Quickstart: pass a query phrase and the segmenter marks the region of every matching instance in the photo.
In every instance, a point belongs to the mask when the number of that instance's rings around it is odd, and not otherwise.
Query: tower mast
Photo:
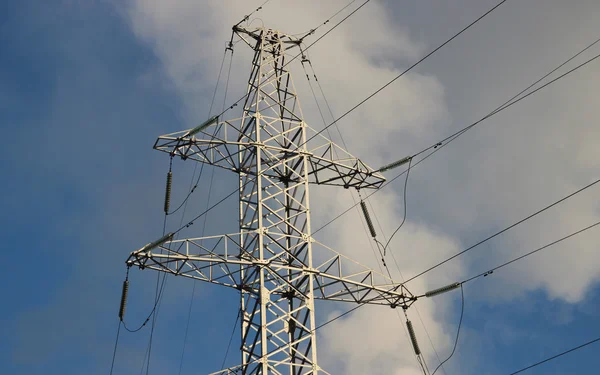
[[[239,175],[239,233],[175,240],[168,236],[131,253],[126,265],[148,268],[234,288],[240,292],[241,334],[241,365],[214,373],[254,375],[287,374],[292,375],[327,374],[317,363],[315,312],[315,299],[386,305],[406,308],[416,300],[403,286],[317,242],[311,237],[309,183],[323,184],[353,188],[379,188],[386,179],[321,134],[309,143],[309,136],[317,133],[304,122],[291,74],[286,67],[291,52],[300,52],[300,40],[275,30],[266,28],[248,29],[234,25],[234,32],[255,50],[242,118],[226,120],[214,118],[193,129],[159,137],[153,148],[177,156],[231,170]],[[153,252],[158,247],[165,251]]]

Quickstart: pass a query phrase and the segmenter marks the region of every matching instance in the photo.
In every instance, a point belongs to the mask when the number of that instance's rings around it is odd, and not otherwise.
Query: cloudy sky
[[[117,313],[127,254],[161,235],[163,222],[162,206],[168,157],[151,149],[158,135],[190,128],[222,109],[224,96],[222,79],[211,114],[209,109],[230,27],[263,2],[252,0],[128,0],[3,1],[0,9],[0,119],[5,140],[1,153],[4,179],[0,196],[5,254],[12,254],[0,276],[4,286],[0,308],[0,372],[8,374],[108,374],[118,323]],[[474,128],[411,171],[407,193],[407,222],[391,242],[390,271],[399,282],[597,179],[600,166],[598,112],[600,61],[594,62]],[[480,118],[600,37],[598,0],[515,0],[506,2],[486,18],[340,122],[339,128],[350,152],[374,167],[419,151]],[[459,346],[441,374],[506,374],[600,336],[600,289],[599,227],[465,285],[465,308]],[[496,4],[492,0],[418,1],[373,0],[307,52],[335,117],[340,115]],[[224,357],[237,313],[237,293],[200,283],[196,284],[186,343],[183,351],[192,289],[191,281],[168,277],[155,331],[149,373],[201,374],[238,364],[239,332],[235,332],[229,355]],[[320,365],[333,374],[420,374],[397,312],[386,307],[366,307],[317,331]],[[588,190],[408,284],[414,294],[467,278],[600,220],[598,186]],[[432,300],[420,300],[409,313],[430,370],[451,352],[460,313],[460,290]],[[347,4],[348,0],[272,0],[250,18],[253,26],[264,26],[295,34],[312,29]],[[359,213],[354,210],[316,234],[318,240],[378,270],[381,266]],[[132,328],[142,323],[152,307],[157,274],[133,269],[130,276],[131,286],[126,321]],[[401,178],[369,199],[382,236],[389,236],[403,217]],[[121,331],[114,374],[141,373],[150,331],[148,327],[134,334]],[[331,187],[316,187],[310,192],[315,229],[352,205],[356,195]],[[593,373],[600,365],[596,347],[590,346],[527,372],[531,374]],[[290,65],[306,122],[316,130],[324,127],[315,103],[324,104],[323,96],[313,97],[300,63]],[[245,92],[252,54],[241,42],[235,45],[227,103]],[[204,230],[205,235],[235,232],[237,205],[233,198],[210,214]],[[195,169],[190,162],[174,162],[174,202],[182,201]],[[184,215],[190,219],[206,207],[211,169],[207,167]],[[235,175],[215,170],[211,203],[235,189]],[[318,323],[349,309],[346,305],[319,303]],[[599,43],[557,74],[599,53]],[[357,1],[313,36],[313,40],[362,2]],[[173,214],[166,226],[176,230],[184,218]],[[202,236],[202,224],[187,229],[186,236]]]

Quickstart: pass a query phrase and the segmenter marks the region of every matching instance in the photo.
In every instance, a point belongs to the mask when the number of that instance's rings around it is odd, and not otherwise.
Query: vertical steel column
[[[241,257],[257,261],[257,267],[240,270],[242,327],[242,373],[250,375],[259,374],[317,374],[313,287],[314,274],[297,269],[312,269],[311,239],[308,204],[308,157],[300,152],[305,149],[306,129],[289,72],[285,68],[285,46],[276,30],[265,29],[256,44],[252,70],[248,85],[248,97],[243,111],[241,142],[254,142],[253,148],[241,148],[238,158],[240,167],[240,229]],[[277,171],[279,178],[268,177],[262,173],[266,169]],[[288,267],[263,267],[272,260]],[[274,155],[273,147],[282,150]],[[271,147],[267,153],[265,146]]]

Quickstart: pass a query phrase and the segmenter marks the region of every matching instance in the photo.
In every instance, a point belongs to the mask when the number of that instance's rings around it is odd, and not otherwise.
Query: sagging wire
[[[510,375],[515,375],[521,373],[530,369],[537,366],[552,360],[567,354],[580,349],[587,346],[600,341],[600,337],[597,338],[582,344],[552,356],[521,369],[511,373]]]
[[[600,54],[596,55],[561,75],[521,97],[519,96],[534,86],[542,80],[598,42],[600,38],[584,49],[538,80],[516,95],[507,102],[497,108],[481,119],[455,133],[454,134],[414,155],[418,155],[430,149],[434,149],[411,166],[414,168],[420,164],[449,144],[470,129],[487,119],[506,109],[524,99],[534,94],[555,82],[574,72],[595,60],[600,58]],[[344,211],[314,231],[313,235],[320,231],[353,209],[358,204],[355,204]],[[409,171],[405,170],[394,177],[383,185],[380,189],[376,190],[367,196],[366,199],[378,192]]]
[[[419,310],[416,305],[411,307],[413,307],[425,332],[429,342],[432,348],[437,359],[441,362],[438,352],[434,345],[428,330],[423,320]],[[389,251],[395,266],[400,276],[401,281],[404,282],[404,277],[393,251]],[[374,209],[370,202],[369,203],[374,215],[375,220],[382,234],[384,241],[388,241]],[[410,342],[409,334],[403,324],[403,331]],[[398,317],[401,321],[402,318],[397,310]],[[444,368],[442,366],[442,370],[446,373]],[[384,272],[381,270],[382,274]]]
[[[242,314],[241,309],[237,314],[229,340],[227,348],[225,352],[223,360],[222,359],[221,369],[223,369],[225,365],[228,355],[232,342],[239,319]]]
[[[120,330],[122,323],[123,322],[119,321],[118,326],[115,343],[113,353],[110,370],[110,373],[108,374],[112,375],[113,373],[116,355],[120,333]]]
[[[423,275],[440,266],[465,253],[498,236],[534,217],[559,204],[593,186],[600,182],[600,179],[599,179],[591,183],[560,199],[531,214],[526,217],[519,220],[507,227],[491,235],[444,260],[434,265],[412,277],[405,282],[407,283]]]
[[[378,94],[418,65],[441,49],[477,23],[507,1],[508,0],[502,0],[482,15],[448,39],[443,43],[431,51],[391,80],[371,94],[342,115],[335,121],[338,121],[346,116],[355,110],[363,104]],[[325,130],[321,130],[309,138],[302,144],[298,146],[298,148],[312,140]],[[335,28],[335,26],[321,37],[305,48],[308,49],[313,45]],[[342,22],[353,14],[370,1],[368,0],[360,6],[343,20]],[[330,123],[326,128],[330,127],[334,123]]]
[[[322,87],[319,81],[311,61],[308,56],[303,54],[301,63],[316,105],[324,126],[326,125],[326,122],[324,114],[313,87],[311,79],[306,69],[305,63],[307,63],[311,69],[314,80],[316,82],[329,113],[329,115],[332,119],[336,119]],[[383,261],[383,265],[386,266],[379,245],[375,240],[375,246],[373,246],[373,242],[369,241],[369,245],[375,259],[378,259],[377,252],[379,252],[379,255]],[[347,150],[348,148],[339,127],[336,122],[336,128],[344,148]],[[367,237],[369,236],[369,231],[375,231],[368,228],[362,220],[360,222]],[[377,261],[378,269],[383,275],[384,271],[381,264]],[[350,195],[355,205],[358,203],[351,191]],[[333,147],[334,155],[339,159],[337,148]],[[333,139],[328,128],[327,133],[331,141]],[[359,216],[361,210],[357,206],[357,211],[359,211]],[[360,190],[358,193],[360,201]],[[377,246],[377,251],[375,249]],[[371,227],[372,229],[372,222]]]
[[[499,106],[481,119],[470,125],[445,138],[433,145],[412,156],[415,157],[431,149],[436,149],[441,146],[445,145],[486,119],[505,109],[528,96],[538,91],[548,85],[577,69],[596,59],[599,56],[596,56],[544,85],[515,101],[513,101],[549,76],[576,58],[595,45],[600,42],[600,38],[598,38],[583,49],[563,62],[555,68],[534,82]]]
[[[294,36],[301,35],[305,35],[300,38],[301,43],[306,37],[307,37],[314,34],[318,29],[326,25],[327,24],[334,18],[355,2],[356,2],[356,0],[352,0],[346,5],[340,9],[326,20],[320,24],[316,27],[305,32],[292,35]]]
[[[272,0],[266,0],[258,7],[253,11],[247,15],[246,15],[233,27],[236,27],[243,23],[244,22],[249,20],[249,17],[253,15],[254,13],[258,12],[263,9],[264,6]]]
[[[408,166],[406,170],[406,176],[404,184],[403,195],[403,217],[401,222],[391,235],[383,248],[384,257],[388,248],[393,238],[398,232],[406,222],[407,214],[407,188],[410,171],[412,163],[412,157],[408,161]],[[397,166],[401,165],[396,162]],[[403,160],[407,158],[401,159]],[[401,163],[404,164],[405,162]],[[390,167],[393,168],[395,167]]]
[[[486,277],[493,274],[497,270],[534,254],[566,240],[587,231],[600,225],[600,221],[592,224],[563,237],[549,243],[536,249],[522,255],[486,271],[466,279],[460,282],[461,285],[481,277]]]
[[[128,279],[129,275],[129,268],[127,266],[126,277],[123,283],[121,299],[118,317],[119,317],[118,327],[115,342],[112,358],[110,370],[110,375],[114,374],[113,373],[116,356],[120,334],[120,329],[123,324],[123,320],[126,308],[126,304],[128,293],[129,287],[129,283]]]
[[[303,54],[301,62],[302,66],[321,117],[325,125],[325,119],[313,88],[309,74],[306,70],[305,63],[307,63],[312,72],[312,75],[318,87],[330,114],[331,118],[335,120],[333,113],[313,65],[307,54]],[[360,211],[362,210],[366,219],[367,225],[377,247],[383,265],[386,269],[388,275],[391,279],[391,274],[385,261],[385,252],[387,247],[380,243],[376,238],[376,232],[365,203],[362,199],[359,190],[358,194],[359,196],[361,209],[356,208]],[[429,334],[420,315],[418,309],[416,309],[419,319],[425,330],[428,338],[437,357],[441,361]],[[409,162],[412,158],[408,157],[407,160],[401,160],[390,165],[385,166],[386,170],[391,169]],[[335,127],[346,150],[348,148],[338,125],[335,121]],[[383,235],[383,230],[375,212],[373,211],[375,219]],[[401,277],[402,273],[392,252],[392,256]],[[406,185],[407,181],[405,181],[404,207],[406,207]],[[375,250],[371,242],[370,244],[373,254],[377,258]],[[368,237],[367,229],[362,221],[360,221]],[[377,262],[381,273],[384,272],[379,262]],[[423,365],[417,356],[420,367],[423,368]],[[328,137],[332,138],[328,128],[327,131]],[[404,331],[408,339],[409,337],[407,331]],[[405,209],[404,219],[406,217],[406,208]],[[356,205],[353,194],[352,195],[353,200]],[[371,211],[373,209],[371,204]],[[384,241],[386,239],[384,234]]]
[[[376,237],[376,232],[365,202],[358,191],[361,209],[365,218],[366,223],[377,247],[382,263],[385,268],[390,279],[393,278],[385,260],[385,256],[389,241],[384,246]],[[325,120],[320,106],[317,100],[311,81],[309,74],[306,70],[305,63],[308,63],[315,81],[319,88],[329,111],[331,118],[335,119],[333,113],[320,82],[319,81],[311,61],[304,53],[301,62],[302,66],[320,114],[325,126]],[[413,161],[411,156],[405,158],[380,168],[381,171],[385,170],[389,170]],[[404,217],[402,222],[398,228],[394,231],[393,237],[403,225],[406,218],[406,193],[408,178],[408,174],[404,188]],[[435,347],[420,315],[417,309],[419,318],[424,327],[428,338],[438,359],[439,355]],[[346,150],[347,148],[346,144],[336,121],[334,121],[337,131]],[[394,261],[401,275],[400,269],[394,257]],[[326,129],[328,135],[331,139],[330,129]],[[417,358],[422,369],[423,365],[419,358]],[[425,363],[424,371],[429,372]],[[372,250],[376,256],[373,246],[371,245]],[[375,216],[380,227],[377,217]],[[380,265],[381,272],[383,272]]]
[[[191,295],[185,332],[179,369],[179,375],[182,372],[184,356],[187,343],[187,339],[188,335],[191,316],[196,287],[196,283],[193,283]],[[233,46],[231,42],[227,48],[231,51],[231,60],[230,58],[228,73],[224,93],[223,108],[224,108],[226,101],[231,71],[233,56]],[[211,169],[211,173],[208,190],[206,205],[206,209],[208,209],[212,193],[213,184],[215,172],[215,168]],[[207,216],[203,216],[203,223],[201,231],[201,237],[204,237],[207,220]],[[220,124],[213,134],[213,138],[219,133],[221,126]],[[202,167],[203,168],[205,164],[203,162]]]
[[[153,336],[154,329],[156,324],[156,316],[158,313],[162,299],[164,287],[166,286],[166,278],[167,274],[165,272],[160,288],[160,293],[158,293],[158,277],[157,280],[157,293],[154,307],[151,314],[152,318],[152,325],[147,352],[147,358],[146,375],[149,371]],[[229,73],[230,75],[233,53],[232,43],[230,41],[225,49],[224,56],[221,65],[217,82],[209,110],[211,113],[220,80],[223,66],[228,50],[231,51],[231,56],[230,60]],[[204,163],[201,167],[196,183],[182,203],[176,211],[183,207],[183,210],[179,226],[182,226],[189,198],[196,188],[201,178],[204,167]],[[187,136],[192,136],[201,131],[214,124],[218,121],[219,115],[210,117],[207,121],[187,132]],[[171,241],[175,235],[179,233],[180,230],[170,233]],[[165,214],[165,221],[163,227],[163,234],[165,231],[167,214]],[[197,165],[195,164],[192,180],[193,181]],[[142,325],[140,329],[148,322],[149,317]],[[218,128],[213,135],[212,138],[214,138],[218,132]],[[169,246],[169,256],[171,253],[169,244]],[[143,372],[144,365],[140,371]],[[171,164],[173,155],[171,155]],[[229,83],[229,75],[227,81]],[[192,224],[190,224],[185,227],[188,227]],[[184,244],[182,243],[180,247]]]
[[[208,112],[210,117],[213,108],[221,77],[224,65],[227,55],[227,51],[231,51],[228,75],[225,92],[225,98],[227,94],[227,86],[229,83],[229,77],[231,72],[231,68],[233,56],[233,47],[235,43],[231,41],[227,43],[220,66],[217,80]],[[185,205],[186,205],[190,197],[195,191],[197,188],[201,178],[205,164],[202,163],[199,174],[194,184],[193,180],[196,173],[198,164],[195,164],[188,194],[177,208],[167,214],[171,215],[177,212]],[[190,130],[186,135],[188,136],[193,135],[203,130],[210,125],[214,124],[218,119],[220,115],[216,115],[211,117],[206,121],[200,125]],[[220,126],[211,137],[214,138],[220,129]],[[232,35],[232,41],[233,39],[233,33]]]
[[[437,366],[432,374],[432,375],[436,375],[435,374],[439,368],[443,366],[444,363],[451,359],[451,358],[454,354],[457,347],[458,342],[461,328],[463,320],[464,310],[464,292],[463,283],[456,283],[459,287],[460,285],[461,293],[461,310],[459,322],[457,329],[457,332],[454,344],[452,351],[448,357]],[[446,291],[440,292],[441,293],[445,292],[450,290],[444,290]],[[453,287],[454,290],[457,287]]]
[[[332,109],[322,87],[312,63],[307,54],[302,53],[301,63],[316,105],[324,126],[326,125],[326,122],[324,114],[313,87],[311,79],[306,69],[305,63],[309,65],[313,77],[319,89],[324,102],[332,119],[335,119]],[[373,242],[368,242],[375,258],[377,259],[377,254],[375,247],[377,247],[377,250],[380,254],[384,266],[386,266],[381,251],[380,246],[375,239],[375,245],[373,247]],[[339,127],[336,121],[335,126],[345,150],[349,150]],[[369,236],[369,230],[372,234],[374,230],[371,222],[369,229],[362,220],[360,221],[366,235]],[[326,130],[330,140],[334,140],[328,128],[327,130]],[[338,160],[339,158],[337,150],[334,146],[333,151]],[[383,275],[384,272],[381,264],[377,262],[380,271]],[[355,205],[358,203],[352,193],[350,194]],[[360,204],[360,191],[358,191],[359,201]],[[357,207],[358,212],[362,211]]]
[[[499,265],[487,271],[466,279],[460,282],[453,283],[446,286],[429,291],[422,295],[416,298],[425,297],[433,297],[443,293],[445,293],[460,287],[461,291],[461,312],[455,341],[453,349],[448,358],[442,362],[438,366],[434,371],[432,375],[445,363],[452,357],[456,349],[458,341],[464,313],[464,284],[481,277],[486,277],[493,274],[497,270],[518,261],[568,239],[596,227],[600,225],[600,221],[592,224],[563,237],[560,238],[545,245]]]
[[[371,0],[366,0],[366,1],[337,23],[320,37],[312,43],[305,48],[305,51],[312,47],[326,36],[341,24],[353,15]],[[218,116],[222,116],[225,112],[236,107],[239,103],[247,98],[248,94],[246,94],[241,97],[225,110],[221,112]],[[294,56],[279,68],[280,70],[287,66],[292,62],[302,55],[302,52]],[[273,73],[265,78],[265,80],[269,80],[274,77],[278,73]],[[245,20],[243,20],[235,26],[237,26]],[[301,144],[298,148],[302,146]]]
[[[166,285],[166,274],[164,274],[159,288],[160,275],[157,276],[157,292],[155,296],[155,304],[145,320],[138,328],[132,329],[128,328],[123,319],[124,315],[124,306],[120,309],[119,316],[120,319],[115,342],[115,350],[111,365],[111,375],[113,370],[121,324],[128,332],[138,332],[148,323],[151,318],[153,319],[152,330],[154,330],[155,320],[155,315],[162,299],[164,289]],[[171,169],[172,163],[172,157],[171,157],[165,195],[165,204],[164,206],[165,216],[163,224],[163,238],[166,231],[166,225],[167,215],[172,214],[184,207],[184,212],[182,216],[179,230],[168,235],[171,240],[182,228],[181,225],[183,221],[188,200],[190,196],[196,188],[202,175],[203,165],[195,185],[190,190],[187,196],[177,209],[169,213],[172,178],[172,173]],[[233,43],[230,42],[226,47],[219,71],[219,76],[215,88],[211,102],[209,113],[212,111],[212,107],[215,99],[222,70],[228,49],[233,55]],[[148,348],[144,357],[148,356],[148,366],[145,372],[148,372],[149,368],[150,357],[152,338],[152,331]],[[213,123],[219,115],[211,118],[200,126],[194,128],[191,132],[195,130],[200,131],[204,128],[207,122]],[[145,248],[158,246],[168,240],[167,239],[159,244],[160,240],[145,246]],[[196,172],[197,163],[192,177],[192,183]],[[234,103],[229,109],[235,107],[238,103]],[[194,223],[190,223],[184,227],[188,227]],[[231,71],[231,63],[230,61],[229,74]],[[128,279],[127,281],[127,293],[128,291]],[[124,301],[122,295],[122,303]],[[142,366],[142,373],[144,367]],[[169,252],[170,255],[170,247]]]
[[[422,353],[419,345],[417,339],[414,328],[411,321],[409,319],[406,311],[407,307],[403,308],[404,315],[406,319],[406,326],[411,344],[413,348],[414,353],[417,359],[417,361],[421,367],[425,375],[431,374],[428,367],[425,358]]]

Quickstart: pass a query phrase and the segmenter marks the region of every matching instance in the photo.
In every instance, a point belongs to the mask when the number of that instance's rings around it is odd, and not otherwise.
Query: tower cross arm
[[[383,275],[315,241],[313,245],[322,247],[318,253],[325,256],[317,267],[311,268],[297,261],[289,263],[290,254],[284,251],[272,253],[270,257],[261,260],[254,257],[241,246],[239,239],[240,233],[233,234],[168,241],[156,248],[147,250],[143,248],[131,253],[127,261],[127,266],[136,266],[142,269],[149,269],[225,286],[259,295],[258,285],[246,282],[247,278],[242,279],[241,274],[252,275],[260,269],[267,269],[267,282],[287,286],[271,290],[273,294],[285,295],[292,293],[295,297],[306,298],[303,291],[286,282],[284,275],[291,276],[292,281],[314,277],[313,291],[315,299],[367,304],[387,305],[393,307],[409,307],[416,299],[403,284],[397,283]]]
[[[252,175],[256,169],[255,162],[239,158],[240,154],[248,151],[253,152],[258,148],[262,149],[261,162],[264,167],[262,173],[267,176],[280,179],[286,177],[285,162],[294,159],[301,160],[301,156],[307,156],[308,164],[308,179],[310,184],[330,185],[344,187],[376,189],[381,187],[386,179],[363,162],[332,142],[324,138],[325,142],[310,151],[302,148],[300,144],[290,150],[279,145],[266,142],[253,142],[247,139],[240,139],[240,128],[235,125],[235,121],[223,121],[216,124],[217,128],[213,129],[214,133],[209,135],[211,130],[204,129],[197,134],[189,135],[189,130],[160,136],[155,143],[154,149],[185,159],[189,159],[237,172],[242,172]],[[298,176],[289,176],[292,181]]]

